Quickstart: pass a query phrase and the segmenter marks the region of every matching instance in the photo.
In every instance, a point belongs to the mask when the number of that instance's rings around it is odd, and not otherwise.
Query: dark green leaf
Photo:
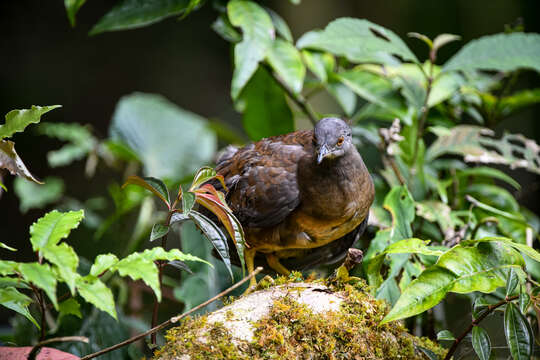
[[[239,102],[244,105],[243,114],[243,120],[244,128],[249,136],[253,140],[259,140],[262,138],[286,133],[294,131],[294,124],[292,111],[286,101],[284,92],[275,82],[265,69],[260,68],[251,79],[243,91]]]
[[[474,300],[472,314],[474,319],[478,319],[481,315],[487,311],[489,306],[493,304],[489,302],[483,297],[481,295]]]
[[[518,250],[535,260],[535,261],[540,262],[540,253],[531,247],[525,244],[516,243],[510,239],[502,237],[487,237],[482,239],[466,241],[466,244],[470,243],[481,242],[489,242],[491,241],[500,242],[510,246],[517,250]]]
[[[65,316],[69,315],[73,315],[81,319],[82,319],[82,315],[80,309],[80,304],[73,298],[69,298],[59,304],[59,319],[60,319]]]
[[[47,246],[56,245],[62,239],[67,237],[71,231],[73,229],[77,228],[84,216],[83,210],[66,212],[60,212],[56,210],[53,210],[31,225],[30,229],[31,239],[30,239],[34,251],[40,251]]]
[[[30,109],[13,110],[7,113],[5,116],[6,121],[4,125],[0,125],[0,140],[7,137],[11,137],[14,133],[18,132],[22,132],[27,126],[33,123],[38,123],[42,115],[54,109],[61,107],[61,105],[43,106],[37,106],[33,105]]]
[[[40,264],[36,262],[32,263],[21,263],[19,266],[19,270],[24,279],[28,282],[43,290],[47,295],[53,304],[56,309],[58,309],[58,306],[56,294],[56,285],[57,283],[55,275],[48,264]]]
[[[187,8],[190,2],[189,0],[154,0],[141,3],[141,0],[123,0],[118,3],[94,25],[89,34],[94,35],[108,31],[113,31],[133,29],[143,27],[157,22],[171,16],[176,16],[182,14]]]
[[[153,240],[159,239],[168,234],[169,230],[169,226],[161,225],[163,224],[155,223],[152,228],[150,237],[150,241],[155,241]]]
[[[506,283],[506,295],[507,297],[511,296],[518,285],[519,283],[519,279],[516,272],[512,269],[508,269],[508,275]]]
[[[277,38],[269,49],[267,55],[268,61],[272,67],[293,92],[299,94],[302,90],[306,70],[299,52],[292,44],[284,40]]]
[[[68,18],[72,27],[74,27],[76,22],[76,15],[78,11],[86,1],[87,0],[64,0],[64,5],[66,9],[67,15]]]
[[[179,260],[172,260],[174,261],[169,261],[168,264],[180,270],[186,271],[187,272],[191,274],[193,274],[193,272],[186,263],[183,262]]]
[[[529,324],[527,320],[515,305],[510,301],[506,306],[504,317],[504,330],[508,345],[513,359],[518,360],[528,360],[531,358],[534,342],[534,338]]]
[[[431,350],[427,348],[421,346],[417,346],[417,348],[423,352],[429,359],[430,360],[440,360],[438,356]]]
[[[19,208],[22,213],[26,213],[28,210],[36,208],[42,209],[48,205],[57,202],[62,197],[64,190],[64,183],[62,179],[55,177],[48,177],[43,180],[43,184],[39,185],[19,177],[14,180],[14,190],[19,198],[20,202]]]
[[[263,60],[271,46],[275,36],[271,18],[264,9],[254,2],[243,0],[233,0],[228,3],[227,8],[229,19],[233,25],[242,29],[243,35],[242,42],[236,44],[234,50],[235,68],[231,85],[231,95],[234,101],[237,99],[241,92],[257,69],[259,62]]]
[[[474,167],[463,169],[457,170],[458,176],[462,177],[477,176],[489,178],[495,178],[503,181],[509,184],[518,190],[521,188],[520,184],[511,177],[503,172],[498,170],[491,167],[479,166],[478,167]]]
[[[489,360],[491,353],[491,345],[489,336],[487,332],[482,328],[478,326],[474,326],[472,330],[472,344],[474,349],[480,360]]]
[[[438,341],[445,340],[450,341],[454,341],[455,339],[454,335],[448,330],[443,330],[437,333],[437,339]]]
[[[38,328],[40,327],[36,320],[33,318],[28,309],[28,304],[32,303],[32,299],[23,294],[18,291],[13,287],[7,287],[5,288],[0,288],[0,305],[4,306],[24,316],[28,319]]]
[[[138,176],[133,175],[128,177],[126,181],[122,186],[123,188],[130,184],[136,185],[144,188],[150,191],[157,196],[170,208],[170,198],[168,190],[166,186],[163,181],[157,178],[149,177],[144,177],[142,178]]]
[[[78,277],[76,285],[78,291],[82,298],[99,309],[105,311],[114,318],[117,319],[114,298],[110,289],[98,278],[89,275],[85,277]]]
[[[530,295],[526,292],[521,292],[519,296],[519,307],[520,311],[524,314],[526,314],[531,301]]]
[[[15,149],[15,143],[11,141],[7,140],[0,140],[0,169],[6,169],[13,175],[20,176],[39,184],[42,184],[42,182],[36,179],[30,172],[22,160],[17,153]]]
[[[216,148],[216,136],[207,126],[206,120],[196,114],[183,110],[160,95],[137,93],[122,97],[118,103],[114,113],[110,131],[113,140],[120,140],[132,149],[142,161],[145,174],[162,179],[179,180],[191,175],[203,164],[209,163],[214,155]]]
[[[313,31],[303,35],[297,42],[298,48],[313,48],[328,51],[337,55],[344,56],[349,60],[353,62],[358,62],[392,63],[396,61],[390,55],[396,55],[406,60],[418,62],[416,56],[411,52],[403,41],[392,31],[363,19],[345,18],[341,18],[331,22],[323,31]]]
[[[533,69],[540,72],[540,34],[528,33],[513,33],[509,34],[498,34],[483,37],[468,43],[444,65],[443,71],[462,70],[474,70],[478,69],[504,71],[513,71],[522,68]]]

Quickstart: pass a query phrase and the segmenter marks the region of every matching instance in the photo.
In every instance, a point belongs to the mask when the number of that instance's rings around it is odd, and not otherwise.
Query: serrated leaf
[[[450,341],[454,341],[455,339],[454,335],[448,330],[443,330],[437,333],[437,340],[439,341],[443,340]]]
[[[151,242],[157,239],[159,239],[168,234],[169,230],[169,226],[162,225],[162,224],[158,223],[154,224],[151,231],[150,240]]]
[[[92,265],[90,271],[90,275],[97,277],[106,271],[110,269],[119,261],[117,257],[113,254],[102,254],[97,256]]]
[[[507,342],[513,359],[518,360],[527,360],[531,358],[533,349],[534,341],[533,333],[527,320],[515,305],[510,301],[506,306],[504,314],[504,329]]]
[[[137,154],[144,166],[144,174],[174,182],[192,175],[201,165],[211,162],[216,150],[216,136],[208,127],[208,122],[203,117],[180,108],[163,97],[155,94],[134,93],[121,98],[116,107],[110,129],[112,139],[124,143]]]
[[[78,256],[75,252],[72,247],[65,243],[58,244],[60,245],[49,244],[41,249],[41,253],[43,257],[59,268],[59,277],[63,279],[67,284],[72,294],[75,294],[75,281],[80,276],[77,271],[79,260]]]
[[[306,70],[301,58],[299,51],[291,43],[281,39],[277,38],[269,49],[267,56],[269,62],[272,67],[294,93],[300,93],[302,90]]]
[[[33,251],[40,251],[45,247],[58,244],[58,242],[67,237],[73,229],[77,228],[84,216],[84,210],[65,212],[60,212],[56,210],[53,210],[31,225],[30,230]]]
[[[11,141],[7,140],[0,140],[0,169],[4,168],[8,170],[12,175],[20,176],[39,184],[42,184],[42,182],[35,178],[30,172],[24,163],[15,150],[15,143]]]
[[[31,283],[45,292],[53,304],[56,309],[58,309],[58,304],[56,294],[56,285],[57,283],[55,275],[48,264],[40,264],[36,262],[32,263],[21,263],[18,268],[25,281]]]
[[[540,34],[528,33],[513,33],[509,34],[500,34],[485,36],[467,43],[460,51],[447,61],[442,70],[444,71],[461,70],[474,70],[478,69],[504,71],[513,71],[521,68],[532,69],[540,72]]]
[[[519,283],[519,278],[516,273],[513,269],[509,269],[506,284],[506,297],[507,297],[511,296],[514,291],[517,287]]]
[[[168,251],[164,250],[162,247],[158,246],[153,248],[146,250],[140,253],[143,258],[154,261],[159,260],[164,260],[171,261],[175,260],[200,262],[212,267],[214,266],[206,261],[196,256],[189,254],[184,253],[178,249],[172,249]]]
[[[489,336],[487,332],[482,328],[478,326],[474,326],[472,330],[472,346],[480,360],[489,360],[491,353],[491,345]]]
[[[82,319],[82,315],[80,309],[80,304],[73,298],[69,298],[59,304],[59,317],[58,315],[59,320],[63,317],[69,315],[73,315],[81,319]]]
[[[98,278],[91,276],[87,276],[83,277],[78,277],[76,284],[77,290],[83,299],[90,303],[99,309],[105,311],[114,318],[117,319],[114,298],[110,289]]]
[[[2,242],[0,242],[0,248],[1,248],[11,251],[16,251],[18,250],[14,248],[7,245]]]
[[[67,16],[69,20],[72,27],[74,27],[76,22],[76,15],[78,11],[86,1],[87,0],[64,0],[64,5],[66,9]]]
[[[170,199],[168,190],[166,186],[163,181],[157,178],[149,177],[141,177],[133,175],[128,177],[126,181],[122,186],[123,188],[130,184],[136,185],[144,188],[148,190],[158,197],[170,208]]]
[[[133,29],[147,26],[160,21],[168,17],[181,15],[186,10],[190,2],[189,0],[155,0],[142,3],[138,0],[123,0],[118,3],[96,23],[89,33],[89,35],[95,35],[103,32]]]
[[[145,257],[140,253],[132,253],[132,254],[121,260],[111,267],[111,271],[117,270],[120,276],[128,276],[135,281],[140,279],[153,290],[159,303],[161,300],[161,290],[158,275],[159,271],[154,261]]]
[[[246,132],[252,140],[259,140],[262,138],[286,133],[294,131],[294,122],[292,112],[286,100],[284,92],[264,68],[259,68],[246,86],[241,95],[239,101],[244,104],[243,115],[243,124]]]
[[[340,56],[345,56],[349,61],[360,63],[365,62],[374,63],[393,63],[392,55],[396,55],[408,61],[418,62],[416,56],[411,52],[403,41],[393,32],[383,27],[363,19],[345,18],[341,18],[331,22],[323,31],[311,32],[303,35],[297,42],[297,48],[311,48],[328,51]]]
[[[35,208],[43,208],[48,205],[57,202],[62,197],[64,190],[64,183],[62,179],[55,177],[46,177],[41,185],[36,184],[32,182],[19,177],[14,180],[14,190],[20,201],[19,207],[21,212],[25,213],[29,210]]]
[[[6,121],[4,125],[0,125],[0,139],[11,137],[14,133],[18,132],[22,132],[27,126],[33,123],[38,123],[42,115],[54,109],[61,107],[61,105],[43,106],[37,106],[33,105],[30,109],[13,110],[9,112],[4,116]]]
[[[231,85],[231,96],[235,101],[244,87],[253,75],[257,69],[259,62],[264,59],[270,47],[275,36],[272,21],[267,12],[255,2],[243,0],[232,0],[227,5],[227,11],[231,24],[242,29],[243,37],[242,42],[235,45],[234,54],[234,58],[235,68]]]
[[[15,288],[11,287],[7,287],[5,288],[0,288],[0,305],[8,308],[24,316],[29,320],[39,329],[40,327],[37,322],[30,313],[28,309],[28,305],[32,303],[32,299],[16,290]]]

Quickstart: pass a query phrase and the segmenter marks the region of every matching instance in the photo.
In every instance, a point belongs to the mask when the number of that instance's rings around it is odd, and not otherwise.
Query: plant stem
[[[287,94],[295,103],[307,116],[314,126],[318,121],[318,117],[314,110],[313,110],[311,106],[301,94],[297,94],[292,91],[272,70],[269,66],[265,64],[264,66],[273,78],[277,83]]]
[[[172,318],[152,328],[145,332],[110,347],[82,357],[81,360],[88,360],[122,347],[127,345],[156,332],[168,326],[177,322],[183,318],[215,301],[220,298],[226,295],[243,284],[262,271],[263,267],[258,267],[253,272],[243,279],[230,287],[219,294],[188,311],[178,316]]]
[[[427,76],[427,83],[426,94],[422,108],[422,112],[420,116],[418,124],[415,144],[413,154],[413,166],[411,169],[416,165],[419,143],[422,138],[425,124],[429,110],[428,101],[432,89],[433,81],[433,61],[430,60],[430,64],[429,73]]]
[[[454,342],[448,351],[444,359],[445,360],[450,360],[453,354],[457,348],[459,344],[467,335],[473,328],[473,327],[477,325],[497,308],[510,302],[517,299],[519,296],[515,294],[514,296],[508,297],[495,304],[488,306],[484,313],[481,314],[478,318],[474,319],[466,330],[457,338],[456,338]]]

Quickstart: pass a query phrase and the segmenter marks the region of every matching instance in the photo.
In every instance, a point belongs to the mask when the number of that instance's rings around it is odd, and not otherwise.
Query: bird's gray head
[[[338,118],[324,118],[317,123],[314,130],[314,136],[313,140],[317,157],[317,163],[319,164],[326,159],[336,159],[346,154],[350,149],[354,148],[352,141],[351,129],[346,122]]]

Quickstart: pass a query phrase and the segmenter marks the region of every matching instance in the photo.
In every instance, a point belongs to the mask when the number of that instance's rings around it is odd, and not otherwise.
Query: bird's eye
[[[337,146],[342,146],[342,145],[344,141],[344,137],[340,136],[342,137],[339,137],[337,142]]]

